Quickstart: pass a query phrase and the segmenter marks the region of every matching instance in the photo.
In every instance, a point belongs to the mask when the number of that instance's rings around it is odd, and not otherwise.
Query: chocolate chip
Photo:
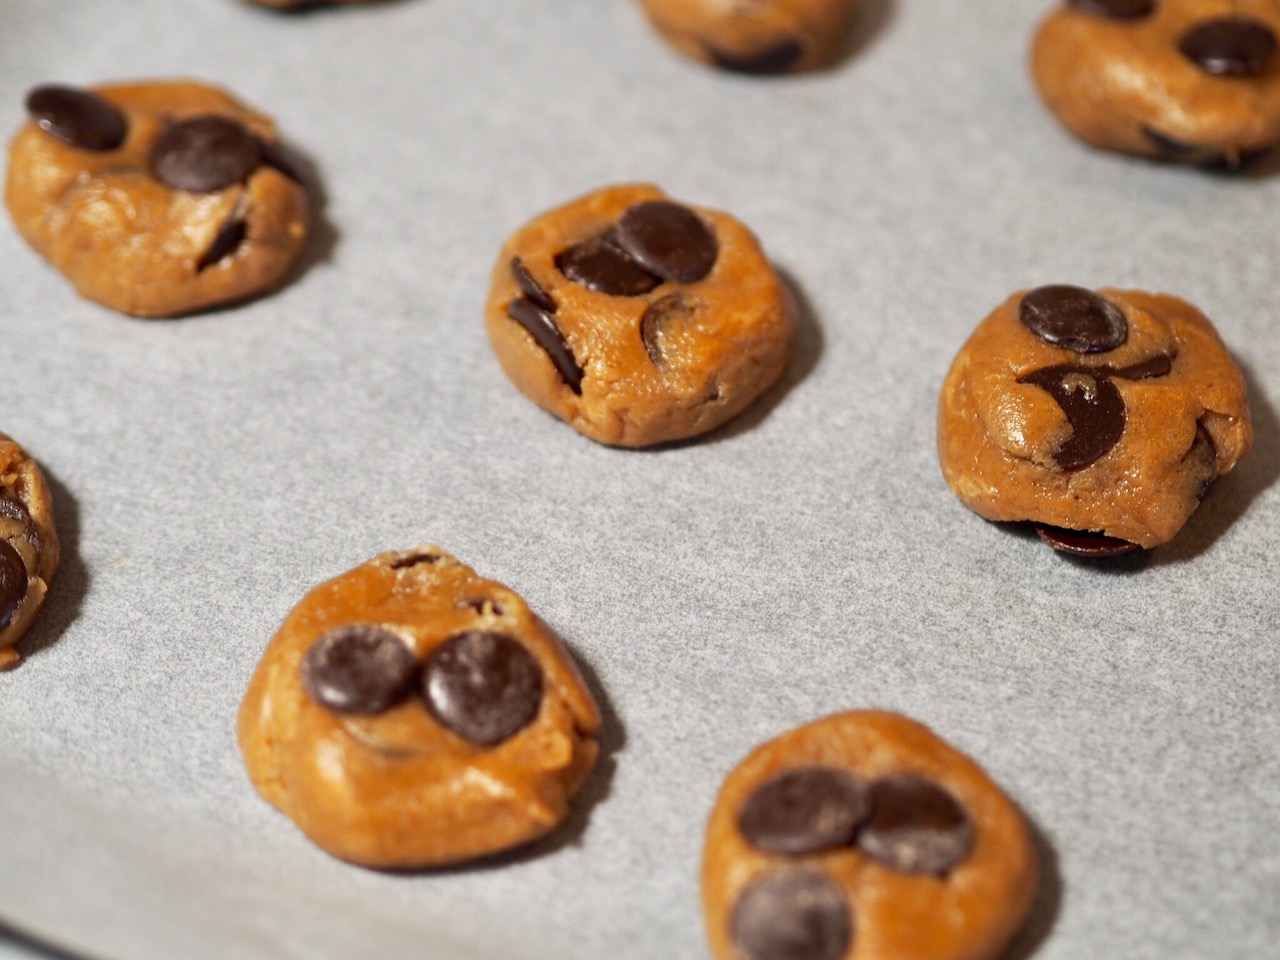
[[[220,227],[209,248],[196,264],[197,272],[201,272],[210,266],[222,260],[236,250],[247,236],[247,226],[245,221],[233,218],[228,220]]]
[[[564,381],[575,394],[581,395],[581,382],[585,373],[573,355],[572,350],[550,314],[527,297],[515,298],[508,306],[506,314],[529,333],[535,341],[547,354]]]
[[[272,167],[286,177],[300,184],[306,183],[300,164],[286,147],[280,144],[259,140],[262,164]]]
[[[1069,0],[1069,5],[1082,12],[1107,19],[1130,20],[1142,18],[1152,13],[1155,8],[1155,0]]]
[[[899,872],[918,874],[942,874],[953,868],[969,855],[973,842],[973,827],[965,811],[951,795],[929,778],[914,774],[894,774],[879,779],[872,786],[872,817],[859,835],[858,844],[873,859]]]
[[[1265,23],[1246,17],[1224,16],[1202,21],[1185,33],[1178,44],[1180,52],[1207,73],[1217,76],[1252,76],[1263,73],[1277,53],[1278,46],[1276,34]]]
[[[701,217],[689,208],[667,201],[653,200],[638,203],[628,208],[617,222],[617,237],[620,247],[643,267],[665,280],[673,282],[690,283],[701,279],[710,272],[718,257],[718,242],[714,233]]]
[[[1191,447],[1182,459],[1197,481],[1197,499],[1203,499],[1218,476],[1218,456],[1215,443],[1203,424],[1197,423],[1196,434]]]
[[[1108,536],[1099,532],[1071,530],[1035,522],[1034,529],[1041,540],[1059,552],[1086,557],[1106,557],[1126,554],[1140,549],[1138,545],[1122,539]]]
[[[647,308],[641,319],[640,330],[641,339],[652,362],[660,368],[667,360],[663,344],[664,340],[676,330],[690,321],[696,312],[696,304],[681,293],[673,293],[658,299]]]
[[[1166,377],[1171,371],[1174,356],[1169,354],[1160,354],[1126,367],[1115,369],[1107,368],[1111,375],[1126,379],[1136,380]]]
[[[480,615],[490,612],[494,616],[502,617],[504,611],[500,604],[487,598],[477,597],[463,599],[456,602],[455,607],[462,609],[469,609]]]
[[[614,231],[609,232],[569,247],[555,257],[556,266],[568,279],[581,284],[594,291],[616,296],[640,296],[656,288],[662,281],[639,264],[619,246]]]
[[[127,134],[127,122],[123,113],[105,98],[85,90],[63,86],[45,85],[31,89],[26,99],[26,109],[38,127],[48,134],[72,146],[93,151],[109,151],[121,145]]]
[[[513,257],[510,266],[515,279],[527,298],[537,306],[549,313],[556,313],[557,305],[550,295],[535,279],[519,257]]]
[[[173,123],[158,136],[152,148],[151,161],[154,176],[163,183],[175,189],[194,193],[215,192],[242,181],[257,168],[262,159],[261,142],[240,124],[226,117],[207,115],[190,118]]]
[[[543,674],[537,660],[518,642],[507,635],[488,631],[473,631],[453,636],[432,653],[423,672],[422,685],[428,708],[442,725],[470,742],[483,746],[492,746],[505,740],[530,723],[540,710],[543,687]]]
[[[404,641],[390,630],[375,625],[357,623],[334,628],[321,635],[308,650],[301,667],[302,686],[313,700],[335,712],[357,714],[374,714],[382,712],[397,704],[411,692],[416,671],[415,657]]]
[[[708,45],[707,51],[715,65],[728,71],[752,75],[768,75],[786,72],[800,60],[804,53],[804,47],[795,39],[786,38],[767,48],[752,54],[733,54]]]
[[[730,918],[730,935],[740,960],[836,960],[844,956],[853,940],[854,920],[850,905],[841,887],[821,873],[810,869],[795,868],[774,871],[751,881],[736,903]]]
[[[26,505],[16,498],[0,494],[0,517],[7,517],[18,520],[25,526],[32,527],[33,521]]]
[[[422,564],[431,564],[437,562],[441,558],[439,554],[430,552],[415,552],[392,560],[389,564],[390,569],[397,570],[410,568]]]
[[[1060,469],[1071,470],[1088,465],[1107,453],[1119,440],[1123,433],[1127,418],[1123,400],[1118,390],[1108,377],[1108,370],[1069,365],[1060,365],[1039,370],[1019,378],[1018,383],[1030,383],[1049,392],[1065,414],[1073,430],[1072,436],[1054,453],[1054,460]]]
[[[1019,318],[1023,325],[1046,342],[1082,353],[1108,352],[1122,345],[1127,340],[1128,326],[1123,313],[1116,305],[1087,289],[1068,285],[1049,285],[1027,292],[1019,305]]]
[[[852,842],[858,827],[871,810],[869,786],[862,779],[836,768],[815,765],[788,770],[770,777],[750,794],[740,810],[737,822],[740,833],[757,849],[773,854],[801,855],[838,847]]]
[[[0,630],[7,629],[26,596],[28,585],[27,571],[20,555],[6,540],[0,539]]]

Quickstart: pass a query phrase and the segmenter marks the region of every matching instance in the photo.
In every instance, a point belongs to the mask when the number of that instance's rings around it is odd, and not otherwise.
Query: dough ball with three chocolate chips
[[[1055,9],[1039,27],[1033,45],[1030,70],[1043,101],[1063,125],[1082,140],[1100,148],[1172,162],[1237,168],[1280,141],[1280,5],[1273,0],[1069,0]]]
[[[1030,911],[1038,881],[1038,864],[1027,825],[1012,803],[977,765],[920,724],[900,715],[878,711],[855,711],[830,716],[790,731],[754,750],[725,780],[708,823],[702,873],[704,915],[714,956],[728,960],[996,960]]]
[[[0,432],[0,671],[15,666],[20,658],[12,647],[28,630],[42,606],[59,562],[59,543],[54,525],[52,501],[45,479],[37,463],[10,437]]]
[[[16,226],[28,243],[66,276],[83,296],[139,318],[176,316],[250,298],[280,284],[300,254],[308,234],[308,198],[299,173],[278,142],[273,122],[220,90],[189,81],[158,81],[88,88],[46,85],[32,89],[25,100],[29,118],[12,142],[5,200]]]
[[[738,414],[778,379],[787,365],[795,323],[789,295],[752,233],[729,214],[679,204],[649,184],[606,187],[533,219],[508,239],[497,260],[485,313],[490,342],[507,376],[534,402],[592,439],[608,444],[636,447],[689,438],[711,430]]]
[[[1190,304],[1171,296],[1109,289],[1094,291],[1070,285],[1050,285],[1014,294],[979,325],[956,356],[941,389],[937,426],[939,456],[945,480],[961,501],[988,520],[1033,522],[1044,540],[1064,552],[1098,556],[1157,546],[1175,537],[1216,478],[1232,469],[1253,443],[1244,379],[1209,320]]]
[[[252,678],[239,714],[239,740],[249,777],[262,796],[291,818],[314,843],[337,857],[373,868],[412,868],[460,862],[525,844],[553,830],[567,816],[569,803],[595,764],[600,714],[569,653],[515,592],[483,577],[432,545],[411,550],[385,553],[313,589],[293,609],[269,645]]]
[[[760,75],[798,72],[824,66],[837,59],[846,42],[859,0],[646,0],[640,2],[653,25],[672,46],[690,58],[728,71]]]

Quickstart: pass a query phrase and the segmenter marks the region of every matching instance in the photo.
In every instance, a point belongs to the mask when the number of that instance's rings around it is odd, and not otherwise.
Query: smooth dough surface
[[[13,569],[0,576],[0,652],[0,671],[16,666],[20,658],[12,647],[28,630],[42,606],[59,562],[60,548],[54,524],[52,499],[41,469],[12,438],[0,432],[0,541],[0,561]]]

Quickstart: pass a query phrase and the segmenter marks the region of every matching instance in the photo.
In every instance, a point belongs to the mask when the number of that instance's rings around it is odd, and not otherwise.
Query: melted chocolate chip
[[[1069,0],[1069,5],[1082,12],[1107,19],[1126,20],[1140,19],[1152,13],[1155,8],[1155,0]]]
[[[820,872],[795,867],[767,873],[751,882],[735,904],[730,919],[730,934],[738,956],[745,960],[836,960],[844,956],[853,940],[854,920],[850,905],[841,887]]]
[[[1060,365],[1039,370],[1019,378],[1018,383],[1029,383],[1048,391],[1064,412],[1073,430],[1072,436],[1054,453],[1055,464],[1063,470],[1077,469],[1094,462],[1110,450],[1119,440],[1123,433],[1127,417],[1123,400],[1105,368],[1099,369],[1070,365]]]
[[[1185,33],[1178,44],[1180,52],[1207,73],[1217,76],[1254,76],[1263,73],[1277,54],[1278,46],[1276,34],[1265,23],[1246,17],[1224,16],[1203,21]]]
[[[584,372],[574,356],[572,350],[550,314],[527,297],[522,296],[515,299],[508,306],[506,314],[529,333],[535,341],[547,354],[562,378],[574,393],[580,395]]]
[[[773,854],[803,855],[850,844],[859,826],[871,811],[870,789],[862,779],[836,768],[821,766],[807,766],[782,772],[767,779],[749,795],[738,815],[738,829],[745,839],[759,850]]]
[[[662,281],[639,264],[619,246],[614,231],[589,239],[566,249],[555,257],[556,267],[570,280],[581,284],[594,291],[615,296],[640,296],[656,288]]]
[[[550,295],[535,279],[519,257],[513,257],[510,265],[514,278],[527,298],[537,306],[549,313],[556,313],[557,305]]]
[[[105,98],[85,90],[62,86],[47,85],[37,87],[30,91],[26,99],[26,109],[33,120],[42,131],[72,146],[93,151],[107,151],[117,148],[126,138],[128,126],[124,114]]]
[[[418,565],[434,563],[441,559],[440,554],[429,552],[416,552],[392,560],[389,564],[390,569],[397,570],[411,568]]]
[[[245,221],[233,218],[227,221],[220,227],[209,248],[197,263],[196,270],[200,272],[220,261],[235,251],[247,237],[247,225]]]
[[[648,356],[655,365],[661,367],[667,359],[663,345],[664,338],[691,320],[696,311],[695,303],[680,293],[673,293],[658,299],[647,308],[641,319],[640,334]]]
[[[505,740],[530,723],[538,713],[542,701],[543,675],[537,660],[519,642],[504,634],[486,631],[474,631],[456,635],[437,648],[428,659],[421,680],[428,709],[443,726],[470,742],[483,746],[492,746]]]
[[[336,712],[368,715],[382,712],[397,704],[410,693],[416,673],[416,663],[413,653],[399,636],[385,628],[370,624],[351,624],[332,629],[321,635],[308,650],[301,667],[301,678],[304,689],[315,702]]]
[[[770,75],[786,72],[800,60],[804,53],[804,48],[798,40],[785,38],[771,46],[751,54],[735,54],[707,45],[707,52],[716,66],[727,71],[752,75]]]
[[[20,555],[6,540],[0,539],[0,630],[7,629],[26,596],[28,585],[27,571]]]
[[[870,857],[898,872],[918,874],[944,874],[969,856],[973,842],[973,828],[968,816],[953,796],[927,777],[914,774],[896,774],[881,778],[872,785],[872,817],[859,835],[858,844]]]
[[[1059,552],[1079,556],[1096,558],[1122,555],[1140,549],[1138,545],[1122,539],[1108,536],[1102,533],[1089,531],[1077,531],[1035,522],[1034,529],[1041,540]]]
[[[668,201],[652,200],[635,204],[624,212],[617,225],[617,240],[622,249],[644,268],[669,282],[691,283],[706,277],[718,258],[718,242],[714,233],[701,217],[689,208]]]
[[[1082,353],[1096,353],[1114,350],[1126,341],[1129,327],[1123,313],[1116,305],[1087,289],[1068,285],[1049,285],[1032,290],[1023,297],[1019,307],[1019,318],[1022,324],[1046,342]]]
[[[151,161],[153,174],[161,182],[175,189],[196,193],[215,192],[242,181],[257,168],[262,159],[261,142],[240,124],[226,117],[208,115],[189,118],[172,124],[158,136],[152,148]]]

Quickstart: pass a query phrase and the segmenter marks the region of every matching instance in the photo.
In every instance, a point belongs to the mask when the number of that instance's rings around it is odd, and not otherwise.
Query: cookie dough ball
[[[938,447],[943,472],[950,489],[969,507],[991,521],[1033,521],[1043,538],[1058,549],[1081,554],[1102,554],[1158,546],[1176,535],[1217,477],[1231,470],[1252,445],[1252,432],[1244,379],[1208,319],[1193,306],[1172,296],[1108,289],[1094,291],[1056,284],[1015,294],[980,324],[958,354],[943,384],[938,413]]]
[[[795,324],[790,296],[749,229],[726,213],[680,205],[649,184],[606,187],[538,217],[507,240],[495,267],[485,316],[490,342],[508,378],[534,402],[590,438],[606,444],[637,447],[692,437],[717,427],[739,413],[780,377],[787,363]]]
[[[791,731],[757,748],[726,778],[708,824],[702,878],[704,912],[713,954],[726,960],[995,960],[1029,914],[1038,882],[1038,867],[1029,829],[1017,809],[977,765],[920,724],[900,715],[875,710],[832,715]]]
[[[1065,127],[1087,143],[1105,149],[1179,163],[1238,167],[1280,141],[1280,59],[1277,55],[1280,32],[1280,5],[1273,0],[1070,0],[1047,17],[1035,37],[1031,59],[1032,74],[1043,101]]]
[[[18,230],[31,246],[67,276],[83,296],[139,318],[175,316],[249,298],[279,285],[302,250],[308,231],[307,193],[296,170],[279,145],[273,123],[215,88],[192,82],[174,81],[104,86],[90,89],[46,85],[32,90],[25,101],[30,118],[12,141],[5,199]]]
[[[859,0],[640,0],[653,26],[680,52],[695,60],[731,71],[752,74],[773,74],[803,71],[820,67],[837,59],[847,37]]]
[[[59,543],[55,531],[51,496],[39,467],[14,440],[0,432],[0,671],[15,666],[20,658],[12,646],[26,633],[42,606],[59,561]]]
[[[567,651],[517,594],[475,572],[432,545],[384,554],[310,591],[287,617],[254,673],[239,714],[239,740],[249,777],[263,797],[291,818],[313,842],[336,857],[372,868],[414,868],[466,861],[524,844],[552,831],[567,815],[569,800],[590,773],[597,755],[598,710]]]

